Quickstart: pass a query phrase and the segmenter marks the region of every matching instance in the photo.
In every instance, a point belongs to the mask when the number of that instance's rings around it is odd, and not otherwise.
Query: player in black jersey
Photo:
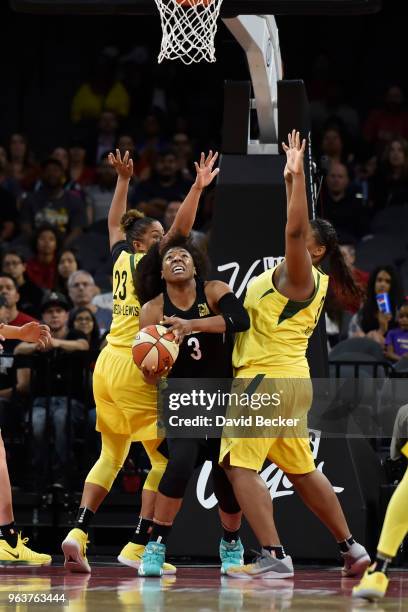
[[[161,323],[167,324],[179,339],[180,353],[168,377],[196,379],[223,379],[232,377],[231,357],[233,332],[246,330],[249,325],[248,315],[227,284],[217,280],[205,282],[201,279],[203,257],[191,244],[179,240],[169,245],[160,256],[158,248],[153,247],[138,268],[136,282],[140,302],[144,304],[140,316],[140,327]],[[225,535],[220,543],[221,572],[225,573],[228,567],[242,562],[243,548],[238,533],[241,520],[241,513],[230,484],[218,462],[220,439],[199,439],[167,438],[169,460],[161,480],[155,504],[154,523],[149,543],[145,550],[139,570],[139,576],[161,576],[165,555],[165,543],[176,515],[180,508],[188,482],[195,468],[206,459],[212,460],[212,473],[215,493],[219,503],[219,512]],[[144,372],[147,382],[155,383],[158,379],[150,372]]]

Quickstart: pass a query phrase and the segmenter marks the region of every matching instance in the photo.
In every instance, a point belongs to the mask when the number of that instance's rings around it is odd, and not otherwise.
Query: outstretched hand
[[[219,168],[212,169],[216,161],[218,156],[218,152],[212,153],[211,149],[208,155],[205,159],[205,155],[202,151],[199,163],[194,162],[197,174],[196,179],[194,184],[197,188],[202,189],[208,186],[219,173]]]
[[[130,152],[126,151],[122,160],[121,154],[119,149],[116,149],[116,157],[113,153],[109,153],[108,159],[110,164],[114,167],[119,177],[129,180],[133,175],[133,160],[129,157],[129,153]]]
[[[288,146],[283,141],[282,146],[286,154],[287,159],[284,171],[284,177],[286,181],[290,181],[293,175],[298,175],[304,173],[304,153],[306,144],[306,140],[304,139],[300,142],[300,133],[294,129],[292,132],[288,134]]]
[[[34,321],[28,323],[24,325],[20,328],[20,339],[25,342],[36,343],[42,349],[46,349],[51,342],[51,336],[49,327],[46,325],[38,323]]]

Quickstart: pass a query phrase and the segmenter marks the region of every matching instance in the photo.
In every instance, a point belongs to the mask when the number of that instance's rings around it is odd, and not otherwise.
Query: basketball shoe
[[[52,561],[51,555],[37,553],[26,546],[28,538],[21,539],[21,533],[18,534],[16,547],[14,548],[9,545],[6,540],[2,539],[0,541],[0,564],[15,565],[32,565],[37,566],[50,565]]]
[[[83,573],[91,573],[91,569],[86,556],[86,552],[87,544],[89,543],[87,534],[80,529],[74,527],[67,535],[61,546],[65,557],[64,567],[69,571]]]
[[[145,546],[129,542],[122,550],[117,558],[119,562],[125,565],[138,569],[140,565],[142,556],[145,550]],[[173,565],[164,561],[163,566],[163,575],[172,575],[177,572],[177,568]]]
[[[344,566],[341,571],[344,577],[350,577],[359,576],[363,574],[370,564],[371,560],[365,548],[361,544],[354,542],[349,548],[347,552],[341,553],[344,560]]]
[[[357,598],[362,598],[373,601],[384,597],[389,583],[389,579],[383,572],[375,571],[375,564],[368,569],[366,571],[359,584],[352,589],[352,597]]]
[[[165,559],[166,546],[162,543],[150,541],[145,548],[138,571],[138,576],[163,576],[163,566]]]
[[[254,562],[255,563],[240,566],[232,567],[226,570],[228,576],[236,578],[275,578],[280,579],[294,577],[294,571],[291,557],[287,555],[282,559],[275,558],[268,550],[263,549]]]
[[[244,548],[239,538],[237,540],[230,543],[225,541],[224,539],[221,539],[219,549],[219,553],[221,561],[221,574],[224,575],[230,567],[243,566],[244,564]]]

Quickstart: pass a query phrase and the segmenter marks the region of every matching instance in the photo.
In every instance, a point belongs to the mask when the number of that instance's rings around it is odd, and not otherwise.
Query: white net
[[[159,63],[165,59],[172,60],[179,59],[186,64],[190,64],[203,61],[216,62],[214,40],[217,29],[217,21],[223,0],[155,0],[160,13],[162,29],[163,34],[161,48],[158,58]]]

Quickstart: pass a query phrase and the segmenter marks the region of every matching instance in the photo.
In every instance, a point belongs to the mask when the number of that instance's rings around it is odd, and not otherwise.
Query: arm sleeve
[[[220,312],[226,323],[226,330],[230,333],[241,332],[250,328],[250,321],[249,316],[245,308],[232,292],[226,294],[218,301],[218,305]]]

